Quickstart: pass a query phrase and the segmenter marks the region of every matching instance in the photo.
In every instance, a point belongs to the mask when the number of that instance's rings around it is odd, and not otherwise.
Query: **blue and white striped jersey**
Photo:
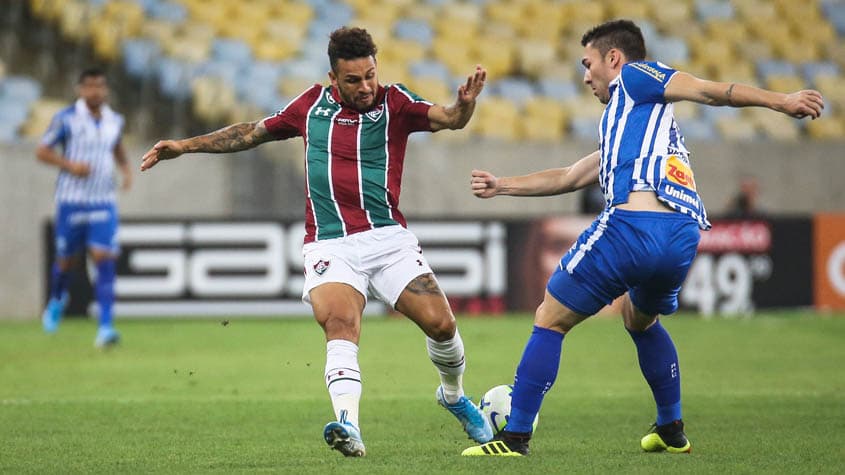
[[[684,139],[674,118],[673,104],[665,101],[664,94],[665,88],[671,78],[677,71],[661,63],[641,61],[624,64],[619,76],[609,83],[610,99],[604,111],[599,128],[601,160],[599,180],[608,206],[626,203],[631,191],[654,191],[659,199],[674,210],[688,215],[697,221],[701,229],[710,229],[703,204],[697,192],[689,160],[689,153],[684,144]]]
[[[87,162],[90,168],[90,174],[85,177],[77,177],[62,169],[57,180],[55,196],[57,203],[95,204],[113,203],[115,199],[115,180],[114,176],[115,164],[114,149],[119,142],[124,124],[123,117],[104,104],[101,108],[101,116],[99,120],[94,117],[83,99],[78,99],[75,103],[57,113],[42,138],[41,143],[49,147],[61,145],[65,159],[77,162]]]

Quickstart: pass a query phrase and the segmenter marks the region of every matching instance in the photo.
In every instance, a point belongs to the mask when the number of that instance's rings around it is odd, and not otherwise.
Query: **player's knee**
[[[554,306],[548,305],[545,301],[538,306],[535,314],[534,321],[534,325],[540,327],[560,331],[565,333],[569,331],[582,320],[585,318],[569,310],[564,308],[565,311],[560,311],[560,305]]]
[[[91,258],[97,263],[109,260],[115,260],[116,256],[109,251],[98,249],[91,249],[90,254]]]
[[[631,331],[640,332],[647,330],[657,319],[658,315],[650,315],[640,310],[634,305],[629,296],[626,296],[622,308],[623,322],[626,329]]]
[[[76,261],[75,256],[69,256],[67,257],[61,257],[56,259],[56,264],[58,268],[61,272],[65,272],[71,269],[75,265]]]
[[[625,328],[630,331],[639,332],[645,331],[657,321],[657,317],[655,315],[654,317],[640,318],[636,318],[629,320],[624,321]]]
[[[628,312],[623,312],[623,320],[625,328],[630,331],[641,332],[646,330],[657,321],[657,315],[651,316],[637,310],[632,305],[632,311]]]
[[[539,320],[535,317],[534,325],[538,327],[543,328],[554,330],[564,333],[569,332],[577,323],[560,320],[553,321],[547,320]]]
[[[342,312],[334,312],[317,319],[329,339],[334,339],[339,338],[344,339],[348,339],[357,341],[360,331],[360,320],[353,315]]]
[[[456,328],[456,324],[454,318],[450,315],[441,315],[443,316],[427,319],[428,323],[424,329],[427,336],[438,342],[448,340],[455,336]]]

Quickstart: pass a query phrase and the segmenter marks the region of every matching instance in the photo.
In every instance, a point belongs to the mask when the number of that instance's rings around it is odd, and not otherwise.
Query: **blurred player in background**
[[[36,150],[38,160],[60,169],[55,192],[56,209],[55,226],[55,246],[56,260],[52,266],[48,304],[42,316],[44,331],[51,333],[57,331],[67,299],[66,292],[69,270],[77,262],[79,252],[87,250],[96,265],[95,296],[99,311],[99,325],[94,345],[101,347],[117,344],[119,336],[113,325],[114,286],[116,274],[118,215],[116,203],[114,171],[116,162],[121,173],[123,190],[131,188],[132,176],[121,140],[124,118],[111,109],[106,102],[109,90],[105,73],[101,70],[93,68],[80,73],[77,88],[79,97],[75,103],[56,114]]]
[[[710,228],[689,166],[689,155],[673,115],[672,102],[686,100],[714,106],[762,106],[798,118],[819,118],[824,102],[819,92],[807,90],[785,95],[741,84],[706,81],[656,62],[645,61],[646,49],[640,29],[630,21],[618,19],[595,27],[582,36],[584,81],[606,107],[599,126],[600,149],[568,167],[551,169],[523,176],[498,178],[485,171],[472,171],[471,187],[476,197],[489,198],[497,195],[542,196],[572,192],[599,181],[608,206],[563,257],[547,284],[545,297],[535,313],[534,328],[516,371],[510,418],[505,429],[492,442],[464,450],[464,455],[528,455],[533,422],[545,395],[557,377],[564,334],[618,296],[623,296],[622,311],[624,324],[635,344],[642,372],[651,389],[657,406],[657,418],[652,430],[640,440],[643,451],[690,452],[681,415],[680,374],[675,345],[657,317],[676,312],[680,287],[695,256],[701,231]]]
[[[306,235],[303,250],[306,277],[302,300],[311,304],[315,318],[326,334],[327,348],[325,379],[337,419],[324,427],[325,442],[348,457],[366,455],[359,428],[359,402],[362,390],[361,375],[357,356],[362,314],[369,291],[415,322],[426,335],[428,353],[440,375],[441,385],[436,392],[437,401],[457,417],[470,437],[482,444],[493,437],[490,425],[463,392],[464,347],[450,308],[415,238],[406,228],[405,219],[398,208],[404,155],[409,133],[463,128],[470,119],[486,78],[486,71],[479,66],[459,88],[456,103],[447,107],[429,104],[399,84],[380,85],[377,78],[376,47],[366,29],[340,28],[331,34],[328,49],[331,86],[314,85],[273,116],[255,122],[235,124],[206,135],[180,140],[162,140],[143,156],[142,170],[147,170],[158,162],[194,152],[226,153],[249,149],[265,142],[302,136],[305,143],[306,189]]]
[[[723,217],[730,219],[759,219],[765,217],[765,212],[759,208],[759,183],[756,177],[748,175],[740,178],[738,189],[730,201]]]

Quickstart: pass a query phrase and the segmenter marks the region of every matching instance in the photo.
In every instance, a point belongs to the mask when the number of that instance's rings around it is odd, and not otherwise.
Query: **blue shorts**
[[[84,248],[102,250],[114,255],[119,254],[119,247],[117,239],[118,221],[117,207],[113,204],[89,205],[60,203],[57,207],[55,233],[56,257],[64,258],[74,255]]]
[[[597,313],[600,309],[628,291],[635,308],[649,315],[670,314],[678,309],[678,293],[696,254],[700,234],[697,222],[682,213],[635,211],[611,208],[601,213],[594,223],[582,233],[578,240],[561,260],[560,264],[549,280],[547,290],[557,300],[575,312],[588,316]]]

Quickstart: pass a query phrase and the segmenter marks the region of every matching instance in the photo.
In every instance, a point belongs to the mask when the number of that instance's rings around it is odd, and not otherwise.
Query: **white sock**
[[[456,403],[464,393],[462,383],[462,377],[465,369],[464,346],[457,328],[454,337],[446,341],[438,342],[428,337],[426,339],[428,354],[431,360],[437,368],[440,375],[441,383],[446,401],[450,404]]]
[[[360,370],[357,357],[358,347],[355,343],[347,340],[332,340],[327,342],[327,354],[325,372],[325,381],[332,403],[336,418],[338,421],[342,410],[347,410],[347,421],[359,428],[359,405],[362,389]]]

